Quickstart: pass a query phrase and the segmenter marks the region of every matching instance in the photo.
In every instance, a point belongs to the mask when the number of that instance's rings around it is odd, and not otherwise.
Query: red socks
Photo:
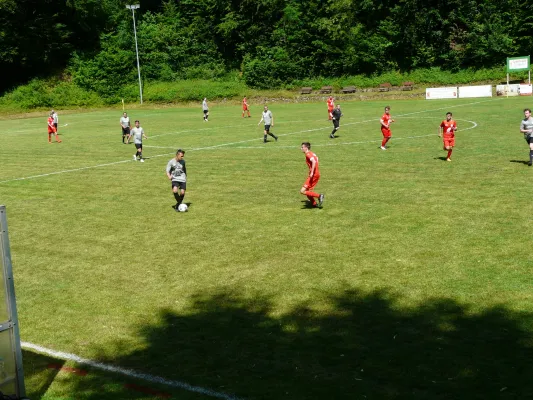
[[[450,159],[451,158],[452,150],[451,148],[449,151],[448,149],[448,153],[447,158]]]
[[[385,137],[382,141],[382,142],[381,146],[384,147],[385,147],[385,146],[388,141],[387,137],[386,139]]]

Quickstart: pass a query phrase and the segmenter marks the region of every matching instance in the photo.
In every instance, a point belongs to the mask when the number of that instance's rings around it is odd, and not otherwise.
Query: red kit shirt
[[[390,121],[391,117],[390,114],[384,114],[381,119],[382,119],[383,123],[388,127],[386,129],[386,127],[382,125],[381,128],[383,130],[391,131],[390,130]]]
[[[327,101],[328,110],[330,111],[333,110],[334,106],[334,100],[331,98],[330,97]]]
[[[54,133],[55,131],[55,129],[53,125],[54,121],[53,117],[50,116],[48,119],[48,132],[50,133]]]
[[[312,173],[314,177],[316,177],[320,176],[319,167],[319,163],[318,158],[316,154],[310,151],[309,151],[305,153],[306,158],[306,162],[308,166],[310,176]],[[312,159],[313,161],[314,159],[315,163],[314,171],[312,171]]]
[[[455,130],[457,127],[456,123],[453,119],[449,121],[445,120],[441,122],[440,127],[443,128],[444,137],[449,138],[453,138],[455,135]]]
[[[248,107],[246,98],[243,98],[242,103],[243,110],[247,110]]]

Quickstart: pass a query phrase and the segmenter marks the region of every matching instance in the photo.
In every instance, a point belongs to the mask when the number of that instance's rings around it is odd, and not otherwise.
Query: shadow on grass
[[[44,355],[34,353],[34,352],[24,350],[22,351],[23,359],[24,377],[26,389],[26,396],[32,400],[38,400],[45,394],[64,364],[64,361]]]
[[[510,160],[511,163],[517,163],[521,164],[528,165],[528,162],[530,161],[518,160]]]
[[[533,398],[533,336],[531,330],[533,315],[496,307],[477,313],[451,299],[434,299],[417,308],[403,308],[397,298],[384,291],[364,293],[353,288],[336,295],[324,296],[320,301],[330,312],[318,312],[303,304],[280,316],[276,315],[273,303],[267,298],[246,299],[238,293],[222,293],[212,296],[197,295],[183,314],[177,315],[169,310],[161,310],[159,325],[142,327],[138,332],[146,344],[146,349],[107,362],[125,367],[248,399],[528,399]],[[91,386],[91,381],[85,381],[84,387]],[[105,397],[93,397],[83,397],[96,400]]]

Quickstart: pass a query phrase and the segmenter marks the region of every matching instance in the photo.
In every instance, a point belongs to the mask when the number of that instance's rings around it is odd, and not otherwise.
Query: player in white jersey
[[[126,112],[124,112],[122,117],[120,119],[120,123],[122,131],[122,140],[123,144],[129,143],[130,135],[130,120]],[[127,143],[125,141],[126,138]]]
[[[208,122],[209,112],[208,104],[207,103],[207,99],[205,98],[204,97],[202,105],[203,113],[204,114],[203,118],[205,122]]]
[[[533,162],[533,118],[531,115],[531,110],[527,107],[524,111],[524,118],[521,123],[520,130],[524,135],[524,138],[528,144],[530,149],[528,166],[532,166]]]
[[[264,106],[264,110],[262,113],[262,117],[258,124],[259,126],[264,120],[264,133],[263,142],[267,144],[267,135],[268,135],[272,136],[277,142],[278,138],[274,133],[270,132],[270,127],[275,125],[274,124],[274,119],[272,113],[268,108],[268,106]]]
[[[55,128],[56,134],[58,131],[58,114],[53,109],[52,111],[53,125]]]
[[[176,200],[176,204],[174,207],[176,211],[179,211],[178,208],[183,201],[185,195],[187,178],[186,173],[186,163],[183,158],[186,151],[178,148],[175,158],[172,159],[167,163],[166,172],[168,178],[171,182],[172,188],[173,193]]]
[[[142,140],[147,138],[142,127],[140,127],[140,123],[138,119],[135,122],[135,126],[130,132],[130,137],[133,137],[135,146],[137,150],[137,153],[133,155],[133,160],[136,161],[138,157],[142,163],[144,160],[142,154]]]

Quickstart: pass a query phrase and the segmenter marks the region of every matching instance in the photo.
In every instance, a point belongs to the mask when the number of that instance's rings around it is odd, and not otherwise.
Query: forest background
[[[402,80],[411,79],[418,83],[453,84],[504,79],[506,57],[530,55],[533,27],[533,5],[523,0],[328,0],[142,0],[136,17],[142,80],[147,100],[157,102],[191,101],[203,98],[229,98],[243,95],[254,89],[290,89],[300,86],[319,86],[323,84],[367,86],[371,87],[385,81],[400,85]],[[0,0],[0,68],[3,78],[0,82],[0,108],[12,105],[25,109],[55,106],[95,106],[139,99],[132,15],[124,0]]]

